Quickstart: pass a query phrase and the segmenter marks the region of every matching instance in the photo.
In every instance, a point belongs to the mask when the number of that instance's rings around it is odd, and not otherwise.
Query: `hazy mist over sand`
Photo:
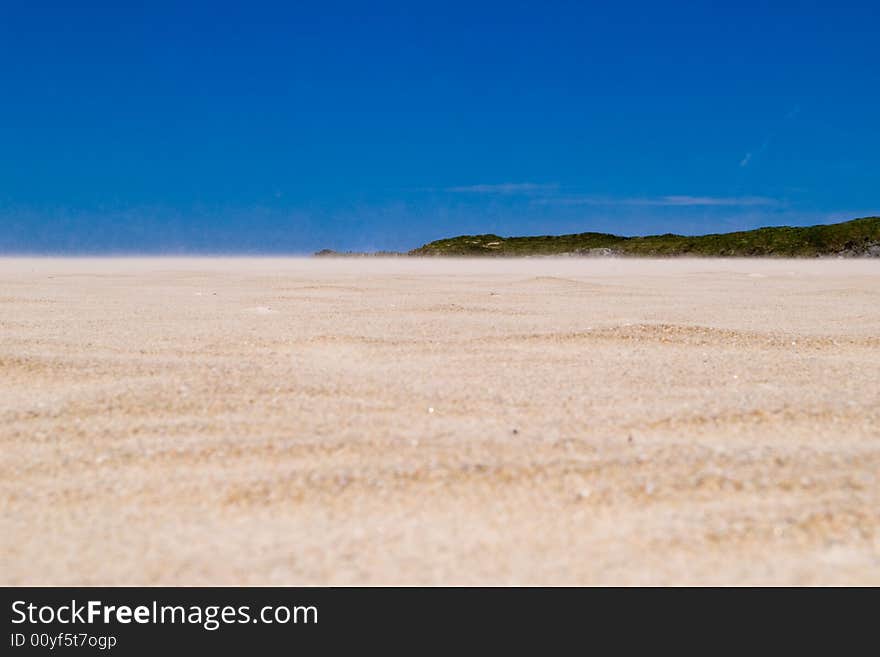
[[[488,260],[231,258],[7,259],[0,268],[0,584],[880,584],[880,262],[820,260]]]

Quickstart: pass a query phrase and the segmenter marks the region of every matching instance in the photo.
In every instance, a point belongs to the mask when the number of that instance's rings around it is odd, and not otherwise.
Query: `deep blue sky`
[[[322,248],[410,248],[430,239],[468,232],[523,234],[588,231],[701,233],[782,223],[809,224],[880,213],[880,15],[876,2],[712,2],[399,2],[93,3],[2,0],[0,10],[0,251],[263,251],[302,252]]]

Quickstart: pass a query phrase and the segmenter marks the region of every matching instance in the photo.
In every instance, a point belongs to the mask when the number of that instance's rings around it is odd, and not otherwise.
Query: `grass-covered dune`
[[[537,255],[700,256],[765,256],[788,257],[851,256],[880,256],[880,217],[868,217],[841,223],[806,227],[770,227],[732,233],[686,236],[671,234],[637,237],[626,237],[592,232],[557,236],[501,237],[493,234],[460,236],[431,242],[408,253],[417,256],[528,256]]]

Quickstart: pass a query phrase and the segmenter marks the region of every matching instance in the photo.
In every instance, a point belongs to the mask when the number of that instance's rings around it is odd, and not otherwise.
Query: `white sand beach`
[[[496,260],[229,258],[0,258],[0,584],[502,584],[880,584],[880,260],[704,260],[546,259]]]

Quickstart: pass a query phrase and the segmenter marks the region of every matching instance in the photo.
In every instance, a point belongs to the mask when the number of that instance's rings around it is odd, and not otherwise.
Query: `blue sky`
[[[406,249],[436,238],[464,233],[537,234],[597,230],[626,234],[666,232],[702,233],[777,224],[818,223],[880,213],[880,16],[875,3],[751,2],[420,2],[138,3],[55,3],[3,0],[0,17],[0,252],[308,252],[317,249]]]

